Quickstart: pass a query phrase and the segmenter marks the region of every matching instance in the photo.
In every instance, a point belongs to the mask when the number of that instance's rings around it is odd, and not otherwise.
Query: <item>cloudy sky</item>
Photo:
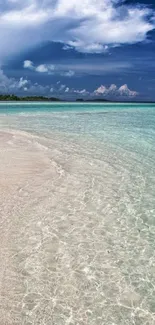
[[[125,100],[155,100],[155,0],[129,0],[125,1],[121,0],[29,0],[25,1],[19,0],[0,0],[0,93],[14,93],[20,95],[37,95],[56,96],[69,99],[82,97],[87,98],[91,97],[100,98],[113,98]]]

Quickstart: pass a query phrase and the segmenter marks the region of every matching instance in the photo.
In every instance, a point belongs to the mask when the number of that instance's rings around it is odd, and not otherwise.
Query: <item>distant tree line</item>
[[[49,98],[42,96],[33,96],[19,97],[13,94],[1,94],[0,97],[0,101],[60,101],[60,99],[53,97]]]
[[[39,101],[54,102],[65,101],[67,100],[62,100],[58,98],[54,97],[50,97],[38,96],[30,96],[20,97],[16,95],[12,94],[0,94],[0,101]],[[108,100],[104,98],[86,99],[82,98],[77,98],[70,101],[83,102],[119,102],[123,102],[123,101],[114,101]],[[142,103],[152,103],[154,102],[148,101],[142,101]],[[124,101],[124,102],[128,102],[128,103],[132,102],[133,103],[135,101],[127,100],[129,101]],[[141,102],[139,101],[138,101],[139,103]]]

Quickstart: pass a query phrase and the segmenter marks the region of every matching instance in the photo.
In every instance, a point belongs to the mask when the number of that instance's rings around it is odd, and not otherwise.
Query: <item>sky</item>
[[[26,0],[0,0],[0,93],[12,93],[20,96],[39,95],[68,99],[85,98],[102,98],[120,100],[155,101],[155,0],[76,0]]]

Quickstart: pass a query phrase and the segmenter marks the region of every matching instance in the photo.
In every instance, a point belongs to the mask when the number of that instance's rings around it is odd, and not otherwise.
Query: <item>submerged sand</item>
[[[124,170],[123,176],[114,172],[113,167],[96,159],[90,166],[88,160],[76,152],[72,155],[65,152],[63,156],[60,155],[60,148],[51,139],[51,148],[45,145],[44,141],[25,132],[10,131],[6,132],[0,131],[0,138],[0,300],[0,325],[62,325],[66,324],[77,325],[94,325],[155,324],[155,317],[152,297],[154,288],[152,280],[154,276],[154,257],[147,241],[148,229],[144,228],[141,234],[138,221],[133,223],[132,199],[125,191],[125,185],[121,186],[120,178],[126,185],[128,181],[128,172]],[[143,179],[141,179],[141,192],[143,189]],[[55,152],[57,159],[52,159]],[[148,287],[143,285],[147,282]]]

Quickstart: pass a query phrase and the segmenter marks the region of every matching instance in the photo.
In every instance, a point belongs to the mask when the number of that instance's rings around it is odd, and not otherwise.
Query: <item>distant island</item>
[[[0,101],[12,101],[17,102],[15,101],[32,102],[41,102],[39,101],[46,102],[79,102],[87,103],[91,102],[102,103],[140,103],[150,103],[154,104],[155,102],[151,101],[138,101],[128,100],[124,101],[110,100],[103,98],[95,98],[89,99],[79,98],[71,100],[57,98],[55,97],[36,96],[30,96],[20,97],[16,95],[12,94],[0,94]]]
[[[85,99],[87,100],[81,99],[76,99],[76,102],[112,102],[110,100],[99,98],[95,98],[97,99]]]
[[[20,97],[16,95],[12,94],[8,95],[10,94],[6,94],[4,95],[0,95],[0,101],[47,101],[45,102],[52,101],[60,101],[60,99],[53,97],[50,98],[42,96],[32,96]]]
[[[0,97],[0,101],[38,101],[55,102],[66,101],[68,100],[63,100],[55,97],[51,97],[37,96],[30,96],[20,97],[16,95],[12,94],[1,94]],[[80,102],[109,102],[109,100],[103,99],[84,99],[80,98],[73,101]]]

